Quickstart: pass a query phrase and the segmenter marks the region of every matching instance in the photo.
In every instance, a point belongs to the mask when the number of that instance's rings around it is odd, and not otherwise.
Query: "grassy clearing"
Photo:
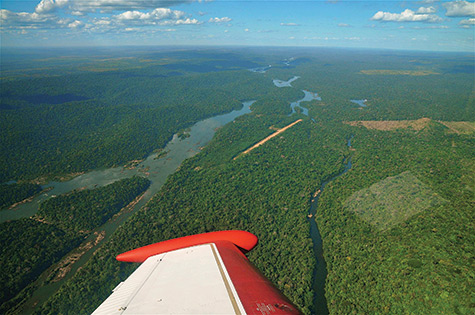
[[[460,134],[471,134],[475,133],[475,122],[461,121],[438,121],[445,126],[451,130],[449,131],[455,133]]]
[[[428,70],[385,70],[381,69],[383,70],[361,70],[360,72],[367,75],[401,75],[418,76],[437,75],[441,74],[439,73]]]
[[[387,230],[398,224],[403,222],[414,215],[426,209],[443,204],[447,201],[431,190],[428,186],[423,183],[408,171],[392,177],[385,179],[353,194],[347,199],[344,205],[346,209],[359,215],[362,219],[375,226],[380,230]]]
[[[395,130],[400,129],[406,129],[410,128],[417,131],[421,130],[428,126],[431,120],[428,118],[423,118],[416,120],[405,120],[393,121],[389,120],[385,121],[355,121],[343,122],[346,124],[353,126],[363,126],[367,129],[371,129],[387,131]]]

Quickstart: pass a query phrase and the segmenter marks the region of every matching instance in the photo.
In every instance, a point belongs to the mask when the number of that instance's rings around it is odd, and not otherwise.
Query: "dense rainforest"
[[[50,266],[59,260],[67,253],[81,243],[91,232],[95,228],[100,226],[114,214],[131,202],[139,195],[146,190],[150,183],[148,179],[136,176],[131,178],[120,180],[106,186],[90,190],[75,191],[70,193],[46,200],[41,204],[38,214],[33,217],[0,223],[1,257],[0,267],[5,271],[1,274],[2,288],[0,298],[0,309],[2,313],[14,304],[7,301],[12,298]]]
[[[35,195],[41,191],[41,186],[36,184],[28,183],[11,183],[9,184],[0,184],[0,209],[6,208],[24,200],[31,196]]]
[[[319,197],[315,218],[323,240],[323,250],[328,272],[324,288],[330,314],[391,313],[472,313],[474,236],[475,129],[473,123],[475,116],[473,71],[457,71],[474,67],[473,57],[458,54],[283,48],[225,52],[218,50],[166,52],[145,55],[156,63],[145,66],[141,59],[117,60],[110,64],[93,60],[55,61],[46,73],[58,65],[58,75],[71,81],[67,89],[59,89],[56,77],[36,82],[37,70],[9,69],[6,88],[2,88],[2,118],[16,128],[1,136],[20,146],[31,140],[36,143],[30,150],[44,152],[27,161],[18,149],[19,160],[1,163],[11,172],[2,180],[50,177],[141,158],[163,145],[176,132],[186,138],[186,128],[199,119],[239,107],[240,101],[255,99],[251,113],[240,117],[218,130],[212,141],[197,155],[185,161],[149,203],[131,217],[91,259],[44,304],[35,309],[38,314],[67,314],[90,313],[108,296],[117,284],[127,278],[137,265],[117,262],[114,257],[121,252],[151,243],[195,233],[229,229],[244,229],[256,234],[261,242],[247,257],[307,315],[314,311],[314,293],[312,274],[316,264],[307,218],[311,200],[323,182],[342,172],[345,161],[352,160],[352,169],[329,183]],[[60,221],[64,229],[90,229],[85,222],[64,222],[76,209],[64,213],[59,209],[71,209],[68,197],[51,199],[51,212],[42,209],[45,220]],[[36,119],[47,122],[37,128],[59,128],[53,142],[49,133],[29,137],[18,123],[25,112],[32,113],[31,126]],[[291,114],[290,103],[304,97],[302,90],[318,93],[321,99],[299,104],[309,110],[308,116],[301,113]],[[249,153],[241,155],[244,150],[297,119],[302,121]],[[24,94],[48,100],[49,104],[35,104],[18,92],[23,85],[33,83],[39,88]],[[290,87],[277,88],[271,80],[288,80],[299,75]],[[72,119],[70,130],[60,124],[62,117],[72,118],[80,113],[77,120]],[[77,129],[85,123],[90,124],[88,132],[78,137]],[[262,73],[245,69],[274,64]],[[87,155],[89,166],[72,158]],[[93,82],[78,88],[79,83],[91,80],[100,87],[94,92]],[[366,108],[350,100],[365,100]],[[54,104],[64,97],[70,102]],[[9,163],[19,163],[14,171]],[[76,166],[64,169],[62,163]],[[94,66],[102,71],[92,73]],[[41,170],[37,165],[49,165]]]
[[[0,122],[3,127],[0,131],[0,182],[22,179],[44,182],[47,178],[90,170],[102,167],[109,167],[124,164],[128,161],[144,158],[155,149],[163,147],[173,134],[204,118],[236,109],[241,107],[241,101],[272,92],[272,83],[264,80],[258,75],[245,70],[221,71],[202,73],[205,69],[196,69],[203,61],[195,59],[194,63],[180,62],[180,75],[174,72],[170,74],[170,61],[163,65],[143,63],[140,69],[102,69],[102,62],[93,63],[86,72],[80,67],[71,73],[58,74],[52,70],[46,71],[40,79],[34,75],[19,79],[14,76],[3,77],[0,92]],[[224,55],[227,59],[237,62],[235,57]],[[210,60],[206,62],[220,64],[220,60]],[[156,63],[164,58],[159,55]],[[280,91],[284,94],[296,91]]]
[[[36,217],[40,220],[56,225],[65,230],[78,232],[83,231],[90,231],[106,222],[113,215],[128,204],[148,188],[150,181],[142,177],[135,176],[135,177],[124,179],[103,187],[91,190],[84,190],[58,196],[44,201],[40,206]]]

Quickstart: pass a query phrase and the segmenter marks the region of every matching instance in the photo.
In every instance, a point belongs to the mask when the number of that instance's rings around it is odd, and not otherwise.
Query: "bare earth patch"
[[[51,282],[57,282],[61,280],[70,272],[72,268],[74,263],[78,261],[85,253],[100,242],[105,236],[105,230],[100,232],[93,232],[96,236],[95,239],[82,244],[81,246],[65,257],[60,261],[55,269],[51,271],[50,278],[54,273],[54,277],[52,278]]]
[[[412,129],[416,131],[420,131],[428,126],[430,122],[439,123],[449,128],[448,132],[453,133],[462,134],[466,134],[466,135],[475,133],[475,122],[465,121],[433,121],[428,118],[420,118],[422,119],[415,120],[373,121],[347,121],[343,123],[353,126],[362,126],[368,129],[380,130],[385,131],[390,131],[400,129]]]
[[[355,213],[364,220],[374,226],[379,230],[387,230],[398,224],[403,222],[414,215],[426,209],[446,203],[447,201],[432,190],[415,176],[408,171],[398,175],[387,178],[366,188],[354,193],[344,202],[344,206],[347,210]]]

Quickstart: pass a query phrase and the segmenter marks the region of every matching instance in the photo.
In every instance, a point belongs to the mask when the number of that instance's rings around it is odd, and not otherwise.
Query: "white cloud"
[[[148,12],[134,11],[127,11],[117,15],[111,17],[114,22],[118,25],[123,24],[132,24],[136,26],[155,25],[195,25],[203,23],[196,19],[184,18],[186,14],[185,12],[176,10],[172,10],[168,8],[157,8],[152,11]]]
[[[127,11],[113,17],[119,20],[139,20],[143,21],[150,20],[177,19],[179,19],[185,15],[184,11],[173,10],[166,8],[157,8],[150,12],[131,11]]]
[[[36,6],[35,11],[36,13],[41,14],[49,13],[54,11],[58,8],[59,8],[63,7],[68,4],[68,0],[41,0],[41,2]]]
[[[445,25],[432,25],[430,26],[423,26],[425,27],[417,26],[411,28],[413,29],[449,29],[449,27]]]
[[[112,30],[123,31],[128,28],[147,26],[197,25],[202,23],[182,11],[172,10],[167,7],[176,4],[197,1],[194,0],[82,0],[40,0],[33,13],[25,12],[14,12],[0,8],[0,30],[7,31],[29,29],[58,29],[67,28],[76,29],[83,28],[87,30],[103,32]],[[107,12],[120,11],[113,15],[109,14],[101,17],[87,17],[86,14],[97,10]],[[216,18],[215,23],[230,21],[230,18]],[[63,18],[64,14],[71,18]],[[138,10],[142,8],[152,10]],[[59,8],[63,11],[58,13]]]
[[[300,26],[300,24],[294,23],[280,23],[281,26]]]
[[[417,11],[416,13],[419,14],[431,14],[436,12],[436,9],[435,8],[431,6],[432,7],[420,7]]]
[[[96,25],[110,25],[111,23],[110,19],[106,18],[104,18],[99,20],[95,20],[92,22]]]
[[[216,17],[214,18],[210,18],[208,22],[211,23],[226,23],[232,21],[232,19],[228,17],[224,17],[220,18]]]
[[[461,1],[455,1],[451,2],[447,2],[442,5],[447,9],[446,16],[453,17],[466,17],[475,16],[475,2]]]
[[[36,29],[45,28],[49,29],[54,28],[61,27],[71,21],[68,19],[61,19],[53,15],[47,14],[39,14],[35,12],[31,13],[23,12],[16,13],[5,9],[1,9],[0,12],[0,24],[2,29],[25,28],[29,28]]]
[[[390,22],[429,22],[433,23],[437,22],[441,22],[443,20],[439,16],[431,14],[419,14],[409,9],[407,9],[401,13],[394,13],[379,11],[370,19],[372,20]]]
[[[249,32],[249,29],[247,28],[243,30],[246,32]]]
[[[68,24],[69,29],[70,28],[72,28],[76,29],[84,26],[84,23],[82,21],[76,20],[75,21]]]
[[[71,15],[76,16],[83,16],[85,15],[84,12],[78,11],[71,11]]]
[[[462,20],[458,23],[461,25],[475,25],[475,18],[468,18],[470,19]]]
[[[196,25],[201,24],[203,23],[199,21],[196,19],[192,19],[188,18],[184,20],[183,19],[167,21],[165,21],[162,23],[159,24],[161,25]]]
[[[103,12],[122,11],[128,11],[149,9],[162,8],[166,8],[177,4],[193,2],[195,0],[55,0],[41,0],[51,3],[53,1],[54,5],[48,3],[48,8],[53,7],[63,7],[66,5],[59,2],[67,2],[67,7],[72,11],[85,13],[99,11]]]
[[[348,27],[351,25],[344,23],[340,23],[339,22],[338,27]]]

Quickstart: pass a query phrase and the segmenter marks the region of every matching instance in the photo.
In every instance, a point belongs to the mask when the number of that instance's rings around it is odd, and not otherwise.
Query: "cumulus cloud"
[[[169,21],[165,21],[159,24],[162,25],[196,25],[201,24],[203,23],[199,21],[196,19],[192,19],[188,18],[186,19],[182,19]]]
[[[431,14],[436,12],[436,9],[435,8],[431,6],[432,7],[420,7],[417,11],[416,13],[419,14]]]
[[[228,17],[224,17],[220,18],[216,17],[214,18],[210,18],[208,22],[211,23],[226,23],[232,21],[232,19]]]
[[[294,23],[280,23],[281,26],[300,26],[300,24]]]
[[[127,11],[113,17],[119,20],[143,20],[141,21],[150,20],[176,19],[179,19],[185,15],[184,11],[173,10],[166,8],[157,8],[152,11],[148,12],[132,11]]]
[[[82,21],[76,20],[75,21],[68,24],[68,27],[71,28],[76,29],[84,26],[84,23]]]
[[[117,15],[111,16],[112,20],[116,22],[116,24],[133,24],[137,26],[142,25],[191,25],[202,24],[197,19],[185,18],[186,13],[182,11],[174,10],[167,8],[157,8],[152,11],[148,12],[134,11],[127,11]]]
[[[451,2],[447,2],[442,5],[447,9],[446,16],[453,17],[468,17],[475,16],[475,2],[461,1],[455,1]]]
[[[67,5],[69,1],[67,0],[41,0],[41,2],[36,6],[35,11],[36,13],[41,14],[49,13],[54,11],[58,8],[59,8],[63,7]]]
[[[61,19],[53,15],[45,14],[39,14],[35,12],[31,13],[23,12],[16,13],[5,9],[1,9],[0,12],[0,24],[2,29],[23,28],[49,28],[60,27],[70,22],[70,20],[66,19]]]
[[[102,12],[123,11],[128,11],[149,9],[162,8],[166,8],[173,5],[184,3],[193,2],[193,0],[92,0],[42,0],[37,9],[41,6],[41,10],[49,10],[43,12],[50,12],[60,7],[66,7],[77,14],[82,13],[94,12],[98,10]]]
[[[432,14],[420,14],[413,11],[409,9],[407,9],[401,13],[394,13],[379,11],[371,18],[371,20],[389,22],[429,22],[431,23],[440,22],[443,20],[439,16]]]
[[[470,18],[468,19],[462,20],[458,23],[461,25],[475,25],[475,18]]]
[[[200,0],[84,0],[40,0],[33,13],[23,12],[14,12],[7,10],[0,10],[0,30],[11,31],[17,29],[60,29],[65,28],[76,29],[83,28],[92,31],[100,31],[123,30],[151,26],[197,25],[202,23],[185,12],[168,8],[168,6]],[[232,21],[227,17],[211,19],[215,24]],[[86,14],[97,11],[108,14],[99,17],[91,17]],[[62,10],[61,14],[57,12],[60,8]],[[69,14],[69,18],[62,17]]]

